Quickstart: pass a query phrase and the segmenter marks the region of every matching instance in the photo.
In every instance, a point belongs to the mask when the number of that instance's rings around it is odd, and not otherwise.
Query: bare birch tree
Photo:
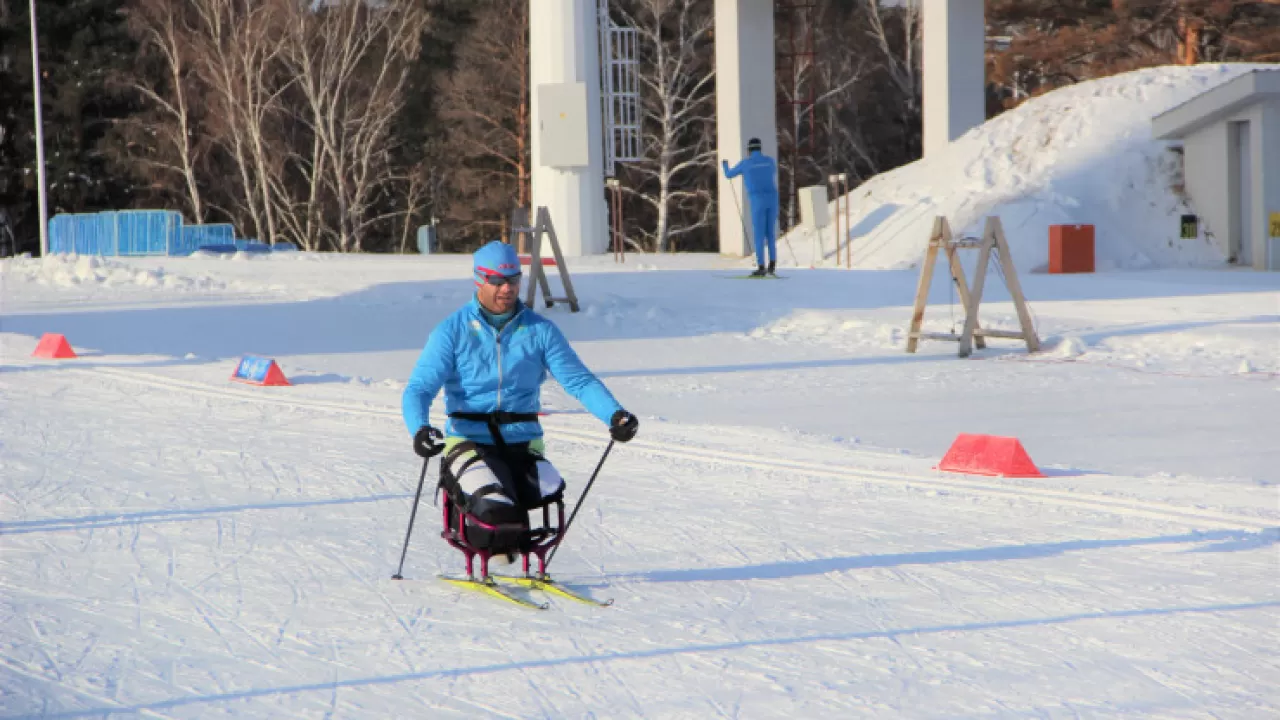
[[[317,9],[286,0],[286,17],[282,59],[307,103],[303,121],[314,136],[310,160],[302,165],[308,180],[306,235],[311,238],[320,181],[328,184],[336,201],[336,226],[332,230],[335,247],[342,251],[362,251],[364,231],[375,219],[369,209],[381,188],[395,179],[388,165],[391,126],[402,106],[410,63],[417,55],[428,18],[420,3],[409,0],[387,0],[375,6],[360,0],[337,0]]]
[[[696,0],[634,0],[620,11],[626,25],[637,28],[640,39],[640,82],[644,160],[626,165],[626,173],[637,180],[626,191],[652,208],[656,216],[652,232],[640,231],[655,251],[666,252],[679,237],[709,225],[713,222],[714,197],[711,186],[714,182],[715,137],[713,84],[714,72],[711,32],[714,20],[710,4]],[[677,214],[677,209],[695,210]]]
[[[902,109],[899,116],[906,127],[916,127],[922,122],[922,0],[909,0],[898,7],[886,7],[877,0],[863,0],[865,15],[870,27],[868,33],[878,47],[880,64],[891,84],[898,92],[897,102]],[[906,148],[908,154],[918,156],[919,148]],[[915,133],[908,132],[903,137],[916,137]]]
[[[192,39],[184,4],[161,0],[139,0],[127,9],[131,30],[140,38],[143,52],[154,53],[163,69],[164,87],[153,84],[144,72],[129,84],[165,116],[169,121],[152,124],[150,128],[159,142],[166,144],[177,157],[176,164],[166,159],[148,160],[147,163],[183,177],[190,216],[197,224],[204,219],[204,211],[196,167],[199,142],[190,101],[193,92],[200,93],[194,78],[193,64],[189,56]]]
[[[241,179],[244,203],[260,240],[273,243],[277,236],[275,208],[271,178],[278,174],[279,155],[268,156],[269,139],[266,135],[270,118],[280,111],[280,96],[293,81],[281,75],[275,61],[281,52],[279,22],[280,1],[256,2],[252,0],[187,0],[196,19],[193,46],[198,69],[211,91],[219,124],[209,124],[218,142],[227,147]]]

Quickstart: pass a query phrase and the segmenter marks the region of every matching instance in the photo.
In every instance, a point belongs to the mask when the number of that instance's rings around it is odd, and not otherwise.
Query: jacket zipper
[[[501,338],[506,329],[514,324],[523,310],[521,310],[506,323],[501,331],[495,331],[495,340],[498,368],[498,377],[497,400],[496,411],[501,411],[501,407],[503,380],[503,370],[502,359]]]
[[[501,332],[496,332],[495,337],[496,351],[497,355],[498,371],[497,405],[496,410],[500,412],[501,407],[503,380],[502,353],[501,346]]]

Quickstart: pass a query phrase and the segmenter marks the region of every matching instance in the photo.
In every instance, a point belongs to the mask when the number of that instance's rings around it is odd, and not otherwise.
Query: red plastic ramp
[[[1044,477],[1029,456],[1017,438],[987,435],[961,433],[936,468],[942,471],[989,476],[1010,477]]]
[[[64,336],[60,334],[46,333],[42,337],[32,356],[38,358],[55,359],[76,358],[77,356]]]

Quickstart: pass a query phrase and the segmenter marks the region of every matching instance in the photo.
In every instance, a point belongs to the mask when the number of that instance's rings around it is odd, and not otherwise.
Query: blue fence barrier
[[[253,239],[242,239],[235,241],[235,246],[238,251],[245,252],[271,252],[272,246]]]
[[[91,214],[58,214],[49,220],[49,253],[68,253],[105,256],[185,256],[205,247],[231,247],[236,250],[263,251],[271,248],[255,242],[235,239],[234,227],[229,224],[185,225],[179,212],[161,210],[132,210],[128,211],[109,211]],[[245,248],[246,243],[253,245],[252,249]]]
[[[54,216],[49,222],[49,248],[51,253],[95,254],[115,257],[118,253],[114,212],[105,212],[94,214],[62,214]]]
[[[116,222],[117,256],[145,256],[190,254],[181,252],[182,218],[179,213],[171,211],[117,211],[115,215]]]
[[[235,239],[234,227],[230,224],[208,224],[204,225],[184,225],[181,230],[181,253],[172,253],[186,255],[206,247],[234,245]]]

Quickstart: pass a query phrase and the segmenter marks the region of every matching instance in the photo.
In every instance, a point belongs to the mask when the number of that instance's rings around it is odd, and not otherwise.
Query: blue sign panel
[[[233,375],[234,378],[258,383],[265,381],[267,373],[273,364],[271,359],[258,356],[247,355],[242,358]]]

